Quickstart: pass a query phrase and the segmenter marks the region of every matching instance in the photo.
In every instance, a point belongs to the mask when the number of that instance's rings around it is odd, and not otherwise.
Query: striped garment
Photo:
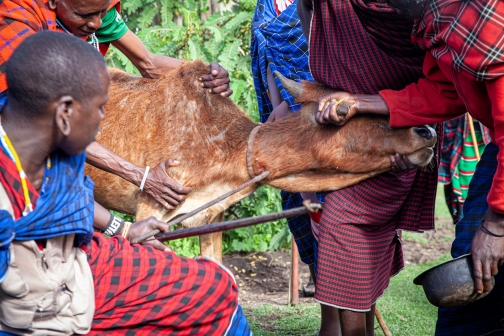
[[[272,72],[277,71],[287,78],[297,81],[304,80],[313,81],[308,65],[308,44],[303,34],[297,13],[295,1],[277,16],[273,0],[259,0],[256,9],[252,24],[251,53],[253,74],[261,121],[265,122],[273,109],[268,93],[267,70],[268,65]],[[302,105],[296,103],[294,99],[284,88],[279,79],[275,78],[275,82],[280,92],[282,99],[287,102],[291,111],[298,111]]]
[[[442,141],[441,154],[438,176],[438,181],[444,185],[445,200],[455,224],[463,217],[462,207],[466,197],[469,184],[472,176],[476,168],[477,161],[470,132],[467,115],[465,114],[461,116],[444,122],[444,133]],[[479,153],[482,154],[486,144],[490,142],[489,130],[479,123],[475,122],[475,131],[478,143]]]
[[[438,319],[436,327],[436,336],[450,336],[454,335],[461,336],[488,335],[494,331],[493,335],[504,335],[504,326],[501,322],[504,318],[504,267],[501,266],[496,279],[496,285],[490,294],[484,298],[468,305],[452,308],[439,308],[438,313]],[[484,215],[489,207],[487,199],[497,167],[497,155],[500,149],[493,143],[489,143],[486,147],[471,181],[468,194],[463,208],[464,218],[456,224],[456,237],[453,243],[451,254],[455,258],[470,252],[471,243]]]
[[[434,228],[434,202],[437,184],[437,168],[434,161],[433,166],[426,169],[396,173],[388,172],[362,182],[357,185],[327,194],[320,225],[317,266],[317,288],[315,299],[323,304],[356,311],[367,311],[388,286],[390,277],[403,269],[403,259],[397,229],[420,231]],[[411,42],[411,30],[414,23],[406,19],[385,3],[369,2],[362,0],[316,0],[314,4],[313,18],[311,24],[310,55],[310,66],[314,79],[333,88],[356,94],[375,94],[384,89],[401,89],[421,78],[424,53]],[[437,126],[437,133],[442,135],[442,126]]]

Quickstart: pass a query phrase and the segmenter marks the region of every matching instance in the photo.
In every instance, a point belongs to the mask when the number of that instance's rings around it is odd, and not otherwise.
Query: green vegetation
[[[437,261],[424,264],[408,266],[395,277],[391,279],[390,286],[383,297],[379,299],[377,305],[388,327],[393,335],[423,336],[434,334],[437,309],[428,302],[420,286],[416,286],[411,282],[418,274],[435,265],[448,260],[450,256],[446,255]],[[320,310],[318,302],[294,306],[280,306],[264,305],[257,308],[246,308],[245,313],[255,335],[260,336],[312,335],[320,326]],[[375,320],[375,331],[377,336],[384,335]]]

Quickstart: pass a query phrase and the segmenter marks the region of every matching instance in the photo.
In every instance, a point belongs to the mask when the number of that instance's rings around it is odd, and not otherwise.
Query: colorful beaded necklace
[[[6,150],[8,154],[15,164],[19,174],[23,191],[23,195],[25,199],[25,209],[23,212],[23,217],[33,211],[33,206],[30,199],[27,181],[27,177],[21,165],[21,163],[17,153],[14,148],[9,138],[6,133],[1,124],[1,118],[0,120],[0,129],[1,141],[3,146]],[[51,168],[51,160],[48,155],[46,163],[46,171],[44,185],[49,180],[47,170]],[[43,188],[41,186],[41,191]]]

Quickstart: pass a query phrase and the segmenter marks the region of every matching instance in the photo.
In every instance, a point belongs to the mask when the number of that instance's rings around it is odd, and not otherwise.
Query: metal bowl
[[[479,294],[475,291],[473,274],[472,259],[470,255],[464,255],[460,257],[446,262],[436,266],[422,273],[413,280],[414,284],[423,286],[425,294],[431,304],[438,307],[445,308],[465,305],[485,297],[488,293]],[[493,279],[492,290],[495,283],[495,279]]]

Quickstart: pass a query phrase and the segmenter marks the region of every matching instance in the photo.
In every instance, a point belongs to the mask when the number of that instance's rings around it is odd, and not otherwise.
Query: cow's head
[[[334,90],[317,83],[306,82],[298,83],[287,79],[276,73],[285,87],[302,106],[301,112],[283,120],[262,126],[255,137],[254,142],[264,148],[270,147],[278,149],[268,154],[269,150],[258,150],[256,146],[251,151],[251,166],[249,170],[256,174],[264,170],[271,170],[269,185],[291,191],[314,191],[339,189],[356,183],[360,181],[391,169],[390,157],[397,153],[407,156],[411,162],[419,167],[427,166],[434,156],[433,148],[437,140],[436,132],[429,126],[402,128],[391,128],[387,117],[371,115],[354,117],[343,126],[316,124],[315,117],[318,106],[318,99]],[[287,142],[289,146],[283,146],[280,154],[278,147]],[[284,162],[284,168],[280,168],[281,164],[277,161]],[[306,188],[311,183],[314,187]],[[281,158],[274,155],[282,155]]]

